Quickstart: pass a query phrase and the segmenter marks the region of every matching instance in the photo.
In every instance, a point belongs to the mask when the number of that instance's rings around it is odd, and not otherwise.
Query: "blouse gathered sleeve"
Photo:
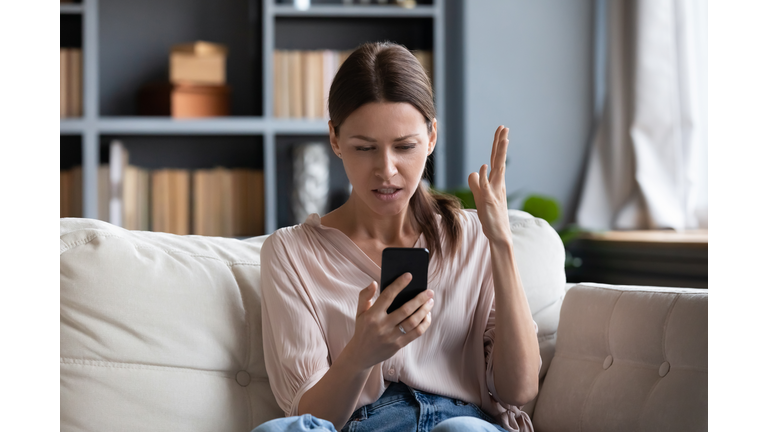
[[[317,315],[296,264],[286,247],[286,243],[276,232],[266,240],[262,247],[261,256],[262,322],[263,343],[265,363],[271,388],[278,404],[287,417],[298,415],[299,401],[305,392],[319,381],[330,368],[328,348]]]
[[[502,401],[495,388],[494,375],[493,350],[495,338],[495,300],[492,304],[483,338],[484,350],[486,366],[486,380],[488,389],[494,399],[506,409],[512,409],[512,406]],[[533,321],[534,327],[537,334],[538,334],[538,327],[535,321]],[[542,363],[541,355],[540,358],[539,370],[541,369]]]

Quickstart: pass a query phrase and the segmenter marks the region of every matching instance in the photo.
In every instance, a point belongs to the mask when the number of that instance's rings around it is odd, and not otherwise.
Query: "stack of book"
[[[149,230],[183,235],[192,234],[211,236],[244,237],[264,234],[264,195],[263,174],[261,170],[240,168],[228,169],[220,167],[209,169],[188,170],[184,169],[149,169],[130,165],[127,150],[120,141],[114,141],[110,146],[110,164],[101,166],[99,170],[99,202],[109,204],[99,206],[99,218],[131,230]]]
[[[60,170],[60,218],[73,217],[82,217],[82,169],[79,165],[67,170]]]
[[[82,85],[83,81],[83,63],[82,50],[79,48],[60,48],[60,118],[78,117],[82,117],[83,107]]]
[[[226,169],[219,167],[214,169],[193,171],[192,190],[194,233],[199,235],[220,236],[250,236],[262,234],[264,230],[263,179],[263,171],[248,169]]]
[[[327,100],[331,84],[338,69],[353,50],[343,51],[321,50],[314,51],[276,50],[274,54],[274,116],[278,118],[308,118],[312,119],[329,118],[327,107]],[[432,53],[428,51],[414,51],[413,53],[421,63],[431,80],[432,62]]]

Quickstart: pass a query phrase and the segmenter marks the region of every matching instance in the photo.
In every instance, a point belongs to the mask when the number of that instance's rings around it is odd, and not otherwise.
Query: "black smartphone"
[[[381,291],[385,289],[404,273],[409,272],[412,276],[412,280],[396,297],[390,306],[387,310],[388,314],[397,309],[420,293],[427,290],[429,257],[429,251],[424,248],[384,248],[382,255],[381,280]]]

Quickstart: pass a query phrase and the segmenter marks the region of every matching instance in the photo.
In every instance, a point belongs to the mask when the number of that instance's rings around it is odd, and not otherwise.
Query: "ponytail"
[[[461,201],[455,196],[443,194],[433,190],[429,190],[421,183],[411,199],[409,204],[417,223],[422,230],[431,256],[438,260],[451,257],[457,252],[461,245],[462,229],[460,218],[462,217],[461,208]],[[445,241],[446,250],[443,250],[436,214],[441,215]]]

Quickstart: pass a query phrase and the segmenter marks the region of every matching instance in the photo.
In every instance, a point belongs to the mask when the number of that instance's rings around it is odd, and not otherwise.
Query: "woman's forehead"
[[[348,137],[364,137],[376,140],[400,140],[409,137],[416,138],[427,133],[426,122],[423,115],[414,107],[407,103],[378,102],[364,105],[353,112],[344,122],[342,134]]]

